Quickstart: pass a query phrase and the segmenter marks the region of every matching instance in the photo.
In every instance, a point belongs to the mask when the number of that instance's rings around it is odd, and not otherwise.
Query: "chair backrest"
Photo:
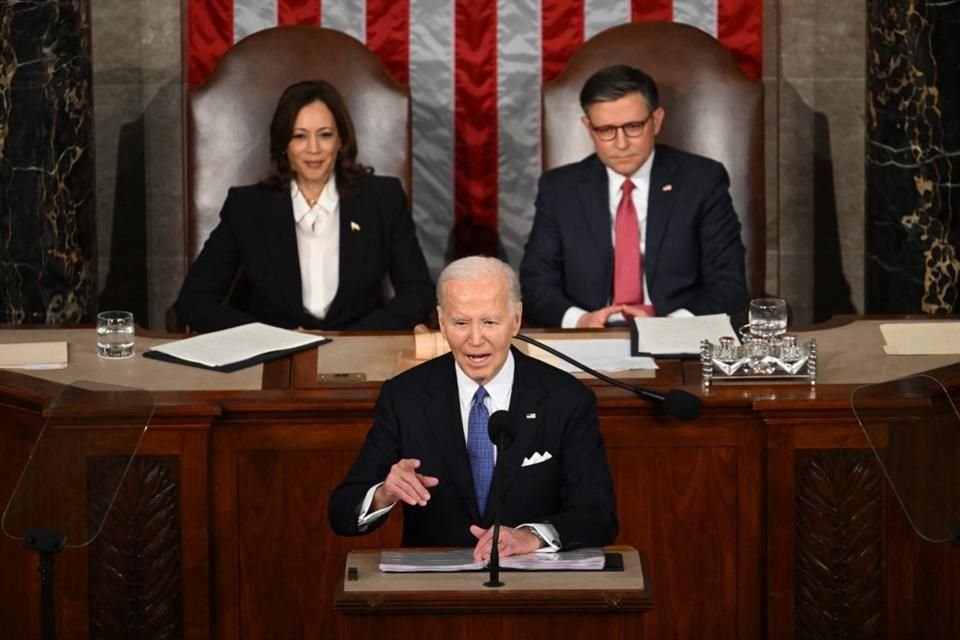
[[[269,174],[269,125],[279,97],[286,87],[301,80],[323,79],[332,83],[344,97],[356,130],[360,162],[373,167],[378,174],[400,177],[410,198],[410,107],[409,90],[398,85],[388,74],[377,57],[358,40],[335,30],[309,26],[291,26],[266,29],[241,40],[222,57],[205,85],[189,91],[186,101],[186,158],[185,255],[189,265],[216,224],[229,187],[257,182]]]
[[[579,93],[586,79],[599,69],[614,64],[626,64],[643,69],[657,81],[661,102],[666,114],[658,142],[712,158],[724,164],[731,177],[731,195],[743,229],[743,240],[747,250],[746,267],[749,288],[753,296],[762,295],[765,282],[765,237],[763,121],[763,90],[761,82],[745,76],[731,53],[713,37],[696,28],[672,22],[638,22],[611,28],[586,41],[571,58],[561,75],[544,86],[542,112],[543,162],[544,170],[581,159],[594,150],[590,138],[580,123]]]

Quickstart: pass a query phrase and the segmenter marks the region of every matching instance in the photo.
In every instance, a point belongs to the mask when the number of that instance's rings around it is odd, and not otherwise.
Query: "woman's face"
[[[314,101],[301,109],[297,115],[287,150],[287,155],[291,169],[301,187],[305,184],[322,187],[333,171],[336,159],[341,143],[333,114],[322,101]]]

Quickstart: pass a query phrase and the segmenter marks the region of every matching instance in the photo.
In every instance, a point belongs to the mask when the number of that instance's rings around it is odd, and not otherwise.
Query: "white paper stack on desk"
[[[738,345],[738,340],[729,316],[725,314],[708,315],[688,317],[651,317],[635,318],[631,331],[631,351],[633,355],[648,355],[665,357],[696,356],[700,354],[701,341],[706,339],[717,345],[721,337],[732,336]]]
[[[66,341],[55,341],[53,342],[40,342],[0,344],[0,368],[31,370],[52,369],[59,369],[66,368],[68,364],[68,350]]]
[[[275,327],[260,323],[251,323],[156,346],[144,353],[144,357],[214,370],[228,372],[295,353],[331,341],[323,337]]]
[[[429,551],[418,550],[402,551],[382,551],[379,568],[383,572],[450,572],[480,570],[485,567],[486,563],[473,561],[473,548]],[[605,557],[601,548],[586,548],[574,550],[551,553],[533,553],[500,558],[500,567],[507,569],[541,571],[546,570],[600,570],[604,569]]]

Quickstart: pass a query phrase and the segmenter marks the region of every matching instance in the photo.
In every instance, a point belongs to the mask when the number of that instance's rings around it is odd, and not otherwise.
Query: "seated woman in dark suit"
[[[358,164],[356,137],[351,119],[340,93],[327,81],[306,81],[289,86],[281,96],[270,126],[270,155],[277,171],[259,184],[230,188],[217,225],[190,269],[175,305],[178,319],[197,332],[213,331],[255,321],[288,328],[368,330],[411,328],[433,312],[434,291],[401,184],[397,178],[374,176],[371,168]],[[227,298],[240,272],[245,282],[245,305],[234,304]],[[396,294],[385,302],[383,281],[388,274]]]

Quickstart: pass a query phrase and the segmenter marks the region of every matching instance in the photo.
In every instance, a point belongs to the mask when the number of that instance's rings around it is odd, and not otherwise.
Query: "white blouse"
[[[314,206],[310,207],[295,181],[291,181],[291,194],[296,231],[298,254],[301,274],[303,307],[308,313],[320,319],[324,318],[338,289],[339,277],[340,214],[339,207],[339,196],[334,179],[329,179]]]

